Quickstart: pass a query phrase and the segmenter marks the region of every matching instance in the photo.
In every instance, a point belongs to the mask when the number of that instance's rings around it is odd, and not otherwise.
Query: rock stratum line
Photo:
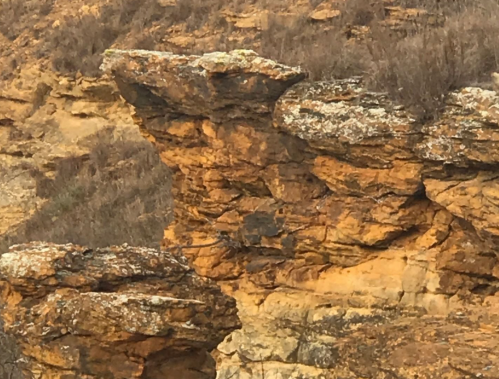
[[[499,376],[499,348],[495,334],[498,326],[499,290],[498,238],[499,234],[499,98],[496,92],[470,87],[451,94],[439,119],[427,124],[418,123],[412,115],[380,93],[368,92],[358,78],[309,84],[300,68],[286,67],[245,50],[194,56],[180,56],[158,52],[108,50],[103,67],[116,81],[123,97],[133,106],[133,116],[143,135],[155,145],[163,161],[172,169],[174,178],[175,220],[165,231],[164,246],[210,243],[221,230],[240,245],[194,249],[184,252],[199,275],[217,280],[225,292],[237,300],[242,326],[218,346],[218,379],[275,378],[495,378]]]
[[[240,326],[234,300],[223,294],[212,281],[198,277],[182,257],[174,257],[167,253],[153,249],[124,246],[93,250],[73,245],[59,245],[39,243],[12,246],[0,259],[0,270],[3,306],[1,313],[5,335],[3,349],[13,349],[16,370],[12,371],[7,362],[0,362],[5,378],[150,378],[209,378],[215,376],[215,362],[209,354],[229,333]]]

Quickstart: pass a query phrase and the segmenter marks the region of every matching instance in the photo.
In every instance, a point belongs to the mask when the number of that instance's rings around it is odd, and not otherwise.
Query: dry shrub
[[[126,243],[138,246],[157,246],[162,238],[164,228],[170,222],[172,206],[171,187],[171,178],[168,168],[160,161],[154,148],[146,141],[135,141],[113,140],[113,130],[105,130],[87,142],[94,147],[88,157],[63,159],[57,165],[55,178],[51,180],[38,174],[37,187],[38,196],[48,198],[47,202],[14,234],[4,238],[4,247],[10,244],[38,240],[60,243],[74,243],[92,247],[99,247]]]
[[[191,32],[194,30],[200,29],[210,20],[216,19],[214,24],[218,24],[218,20],[221,16],[219,13],[225,3],[220,0],[185,0],[183,1],[178,1],[176,6],[173,9],[170,17],[174,23],[186,23],[187,32]]]
[[[21,32],[17,26],[15,20],[19,20],[25,13],[25,6],[24,1],[20,0],[9,0],[0,2],[0,32],[9,39],[14,40]]]
[[[47,15],[52,9],[54,0],[2,0],[0,3],[0,32],[10,40],[15,40],[24,30],[35,22],[39,17]]]
[[[322,3],[323,3],[324,0],[309,0],[309,5],[310,3],[311,8],[315,9],[316,8]]]
[[[368,26],[377,21],[381,20],[384,15],[381,1],[363,0],[350,0],[340,4],[340,16],[332,20],[329,24],[313,23],[305,14],[291,24],[282,22],[278,17],[270,17],[268,30],[263,31],[260,38],[261,46],[260,53],[264,56],[292,65],[300,65],[308,71],[312,80],[329,80],[333,78],[343,78],[362,75],[366,73],[371,63],[371,58],[366,45],[355,41],[350,34],[350,28],[357,26]],[[319,5],[321,1],[315,1],[310,3],[314,7]]]
[[[308,71],[312,80],[324,80],[362,75],[366,69],[367,50],[365,46],[357,44],[347,38],[346,33],[339,28],[333,28],[327,31],[321,31],[321,25],[309,25],[309,21],[305,18],[298,19],[291,26],[281,23],[276,17],[270,17],[268,30],[263,30],[260,39],[261,47],[259,53],[263,56],[268,57],[283,63],[291,65],[300,65]]]
[[[225,2],[218,0],[179,0],[175,6],[162,6],[155,0],[138,1],[134,0],[115,0],[101,7],[98,14],[87,14],[76,17],[67,17],[61,25],[48,33],[38,52],[39,56],[48,56],[55,70],[68,74],[73,74],[79,71],[86,76],[98,76],[104,50],[112,46],[120,37],[124,38],[128,33],[136,35],[132,48],[146,48],[153,49],[156,42],[153,35],[144,35],[143,30],[155,23],[159,23],[164,28],[177,24],[184,24],[187,32],[191,32],[204,26],[206,22],[216,20],[220,21],[220,10]]]
[[[48,51],[52,51],[50,58],[54,69],[64,73],[75,73],[79,71],[86,75],[90,76],[99,74],[98,68],[101,62],[100,54],[111,44],[117,36],[115,31],[110,27],[100,22],[98,18],[93,15],[86,15],[80,18],[68,18],[65,22],[64,27],[53,33],[46,47]]]
[[[490,81],[490,74],[499,68],[499,3],[495,0],[482,0],[478,1],[458,0],[450,2],[411,0],[401,1],[404,5],[424,8],[442,15],[444,22],[440,27],[422,22],[408,25],[405,30],[395,32],[382,24],[385,17],[380,1],[362,0],[354,0],[343,3],[341,16],[331,22],[326,30],[322,24],[319,28],[304,17],[290,26],[271,19],[270,28],[261,35],[261,54],[291,65],[299,64],[310,72],[312,80],[339,78],[363,75],[368,86],[373,90],[386,92],[394,99],[410,109],[422,120],[434,117],[442,107],[448,92],[463,86],[477,84]],[[370,31],[364,40],[356,40],[348,33],[354,26],[368,26]]]
[[[471,8],[477,5],[479,6],[485,2],[482,0],[449,0],[445,1],[439,0],[398,0],[397,5],[398,5],[404,8],[412,8],[423,9],[428,11],[442,14],[445,16],[449,16],[458,13],[466,11]]]
[[[50,31],[45,37],[45,41],[41,44],[38,52],[39,56],[49,56],[54,69],[67,74],[79,71],[85,75],[92,76],[100,75],[99,68],[104,50],[110,47],[120,35],[127,32],[135,14],[142,4],[133,0],[118,0],[102,7],[98,14],[89,13],[76,17],[67,17],[60,26]]]
[[[205,25],[210,20],[214,18],[220,17],[219,13],[225,3],[220,0],[186,0],[178,1],[175,5],[167,6],[163,6],[156,0],[148,0],[141,3],[130,25],[134,32],[149,26],[155,22],[161,23],[162,27],[166,27],[178,24],[185,24],[187,32],[199,29]]]
[[[371,68],[367,79],[373,89],[388,92],[392,98],[409,107],[422,119],[434,117],[443,105],[448,92],[467,85],[476,85],[490,80],[490,74],[499,67],[499,41],[496,36],[499,32],[499,4],[490,2],[485,6],[483,1],[480,7],[472,6],[461,12],[450,15],[446,20],[443,27],[435,28],[426,27],[403,39],[395,38],[382,31],[371,43],[370,50],[372,61]]]
[[[341,12],[339,16],[334,22],[341,27],[348,26],[368,26],[375,22],[377,22],[384,19],[385,13],[383,0],[350,0],[338,3],[338,8]]]

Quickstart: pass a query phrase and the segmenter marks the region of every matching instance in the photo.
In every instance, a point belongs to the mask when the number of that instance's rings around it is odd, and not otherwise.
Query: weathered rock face
[[[263,59],[251,51],[241,50],[236,54],[221,53],[207,54],[201,57],[193,56],[180,56],[169,53],[159,53],[152,55],[145,51],[127,52],[119,50],[108,50],[106,54],[106,60],[102,68],[110,67],[117,73],[114,77],[125,99],[136,106],[153,110],[160,106],[166,113],[196,117],[208,114],[221,120],[251,115],[268,114],[276,100],[290,85],[303,79],[306,75],[298,69],[292,70],[282,65]],[[137,83],[130,83],[127,79],[131,74],[138,77]],[[161,83],[157,83],[158,75],[162,75]],[[128,59],[130,55],[133,60]]]
[[[497,258],[497,145],[495,132],[499,129],[499,105],[497,93],[469,87],[452,95],[442,117],[429,125],[419,125],[411,115],[381,94],[366,91],[359,80],[293,85],[304,77],[299,69],[282,66],[245,51],[188,57],[144,51],[109,51],[103,67],[116,78],[123,95],[134,108],[134,118],[144,136],[155,144],[163,160],[174,172],[175,222],[165,231],[164,246],[215,244],[184,251],[198,274],[218,280],[225,292],[236,298],[243,328],[231,334],[217,349],[218,378],[429,378],[498,377],[499,351],[494,333],[498,325],[499,264]]]
[[[215,362],[208,353],[220,343],[224,337],[240,326],[234,300],[224,295],[212,281],[200,278],[188,266],[184,258],[152,249],[121,247],[92,250],[78,246],[31,243],[24,245],[16,245],[0,257],[0,271],[2,294],[2,318],[6,335],[14,337],[18,347],[17,367],[23,367],[26,377],[49,378],[127,378],[155,378],[173,377],[195,379],[214,378]],[[9,367],[2,363],[3,370]]]

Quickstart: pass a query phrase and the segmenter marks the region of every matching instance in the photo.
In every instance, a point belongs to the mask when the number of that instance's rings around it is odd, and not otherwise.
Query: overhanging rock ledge
[[[422,125],[407,111],[390,101],[385,94],[368,92],[356,78],[325,83],[304,83],[305,74],[245,50],[188,57],[150,51],[107,51],[103,67],[116,80],[125,99],[134,107],[134,119],[144,135],[155,145],[163,161],[172,169],[176,220],[165,230],[164,246],[212,243],[223,233],[230,243],[184,251],[199,275],[214,279],[237,301],[242,327],[225,339],[216,352],[219,379],[246,379],[264,377],[268,379],[297,378],[449,378],[477,377],[493,379],[499,376],[499,347],[495,333],[499,325],[499,174],[499,98],[495,92],[469,87],[451,94],[440,119]]]

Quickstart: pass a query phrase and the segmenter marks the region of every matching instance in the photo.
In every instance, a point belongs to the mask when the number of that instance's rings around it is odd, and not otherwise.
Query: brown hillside
[[[4,198],[8,196],[6,211],[0,212],[0,232],[4,233],[37,209],[37,218],[7,241],[23,241],[47,234],[46,219],[59,220],[61,228],[49,230],[54,242],[63,243],[74,237],[75,223],[65,221],[86,219],[87,226],[77,232],[77,243],[102,245],[102,236],[114,235],[103,228],[114,215],[98,204],[88,210],[90,216],[100,214],[95,222],[86,217],[75,218],[69,215],[80,210],[70,205],[101,195],[113,198],[116,204],[128,203],[133,210],[126,218],[131,221],[144,205],[132,205],[138,195],[124,195],[127,200],[115,198],[124,182],[115,183],[107,171],[126,173],[129,167],[139,179],[136,193],[149,194],[148,202],[166,204],[158,188],[145,188],[144,184],[152,180],[155,174],[145,180],[140,157],[149,146],[133,147],[138,138],[120,147],[133,153],[118,153],[108,160],[104,171],[92,169],[93,147],[84,141],[90,130],[130,127],[132,122],[123,104],[118,106],[118,97],[99,69],[105,48],[148,49],[193,54],[239,48],[252,49],[262,55],[293,66],[300,64],[313,80],[361,76],[368,89],[384,92],[422,119],[433,118],[443,108],[447,92],[469,84],[490,86],[490,74],[498,69],[499,53],[499,4],[493,0],[440,2],[417,0],[308,0],[235,0],[231,1],[213,0],[120,0],[108,1],[90,0],[71,2],[64,0],[3,0],[0,4],[0,125],[5,126],[0,131],[0,175],[5,184]],[[151,234],[147,222],[138,228],[135,221],[123,233],[112,238],[113,243],[156,241],[160,228]],[[83,159],[85,169],[78,169],[75,178],[59,173],[67,159],[72,162]],[[104,184],[117,187],[99,194],[90,183],[104,180]],[[39,188],[48,181],[59,189],[46,197]],[[71,190],[83,181],[86,194]],[[148,160],[145,167],[161,165]],[[56,145],[57,153],[49,152]]]
[[[72,76],[83,75],[98,76],[102,52],[109,47],[166,51],[194,54],[238,48],[252,49],[264,56],[292,65],[302,65],[315,80],[365,75],[372,89],[387,91],[395,98],[413,107],[424,116],[430,116],[442,103],[442,94],[467,84],[488,81],[490,73],[498,67],[499,45],[497,39],[499,6],[494,0],[440,2],[436,0],[323,0],[250,0],[223,1],[219,0],[148,0],[144,1],[126,0],[103,1],[93,0],[70,2],[59,0],[6,0],[0,4],[0,47],[2,76],[7,79],[24,67],[36,64]]]
[[[34,1],[0,0],[0,347],[0,378],[80,379],[428,379],[499,378],[499,93],[490,80],[497,77],[499,50],[499,4],[497,0],[328,0],[294,1],[150,0],[90,1],[46,0]]]

